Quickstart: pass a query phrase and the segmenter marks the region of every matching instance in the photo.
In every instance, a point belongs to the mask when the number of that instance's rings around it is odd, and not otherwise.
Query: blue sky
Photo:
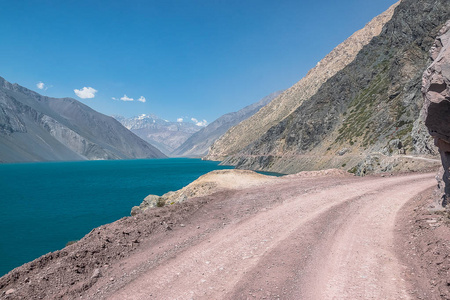
[[[143,114],[154,114],[171,121],[181,118],[212,121],[223,114],[238,110],[275,91],[288,88],[303,77],[311,68],[337,45],[397,1],[393,0],[325,0],[307,1],[225,0],[95,1],[48,0],[34,1],[0,0],[0,76],[47,96],[56,97],[72,97],[107,115],[118,114],[128,117]]]

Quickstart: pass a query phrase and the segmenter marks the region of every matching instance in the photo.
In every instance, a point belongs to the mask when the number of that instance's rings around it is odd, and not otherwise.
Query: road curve
[[[401,276],[402,266],[394,254],[393,237],[396,213],[409,199],[435,184],[434,174],[412,174],[392,177],[342,178],[281,178],[271,184],[215,195],[220,199],[210,203],[179,228],[172,230],[163,238],[153,240],[150,246],[133,255],[115,268],[117,283],[104,290],[99,289],[92,297],[108,299],[359,299],[410,299],[405,282]],[[210,230],[202,231],[198,228],[210,226]]]

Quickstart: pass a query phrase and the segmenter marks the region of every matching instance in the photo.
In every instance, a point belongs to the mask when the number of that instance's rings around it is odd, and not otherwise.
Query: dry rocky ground
[[[435,172],[355,177],[337,170],[303,173],[276,178],[249,175],[249,171],[230,170],[224,172],[228,183],[182,203],[147,210],[132,217],[126,217],[93,230],[80,241],[61,250],[43,256],[12,271],[0,279],[0,299],[450,299],[450,232],[448,215],[429,210],[435,182]]]

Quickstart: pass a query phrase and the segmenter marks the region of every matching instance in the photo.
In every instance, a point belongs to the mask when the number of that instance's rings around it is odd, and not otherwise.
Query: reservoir
[[[165,159],[96,161],[28,163],[14,164],[0,164],[0,276],[21,265],[49,252],[61,249],[70,241],[80,239],[94,228],[130,215],[131,207],[140,204],[149,193],[159,195],[182,188],[202,175],[213,170],[230,168],[211,161],[203,161],[199,159],[171,158]]]

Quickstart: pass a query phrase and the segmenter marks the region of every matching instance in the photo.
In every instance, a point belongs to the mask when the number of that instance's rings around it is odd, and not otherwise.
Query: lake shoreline
[[[216,162],[203,161],[199,159],[171,158],[139,160],[48,162],[9,164],[0,164],[0,202],[4,208],[0,213],[0,227],[4,240],[9,241],[0,246],[0,276],[12,269],[51,251],[61,249],[70,241],[80,239],[96,227],[113,222],[125,216],[129,216],[132,207],[139,204],[149,194],[162,194],[172,190],[178,190],[209,171],[230,168],[221,166]]]

